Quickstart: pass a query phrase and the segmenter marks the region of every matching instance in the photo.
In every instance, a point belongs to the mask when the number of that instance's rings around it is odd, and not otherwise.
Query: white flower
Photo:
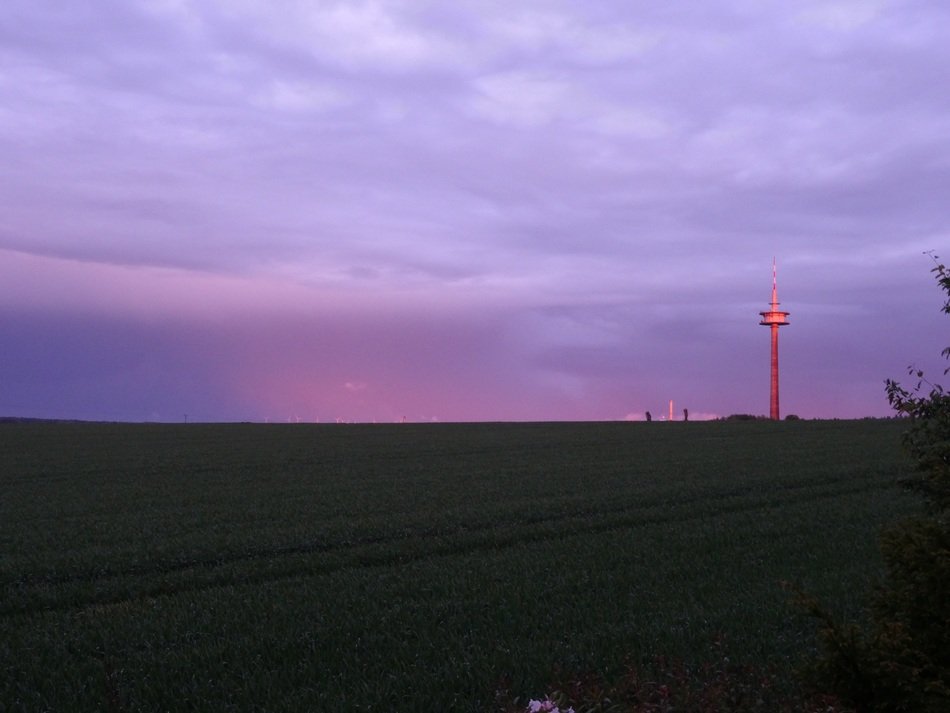
[[[532,699],[529,702],[525,713],[575,713],[574,709],[570,707],[562,711],[560,709],[554,702],[549,699],[542,701]]]

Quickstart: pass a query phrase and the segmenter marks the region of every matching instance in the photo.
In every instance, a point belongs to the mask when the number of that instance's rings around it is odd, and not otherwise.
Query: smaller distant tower
[[[760,312],[762,319],[759,325],[770,326],[771,338],[771,367],[770,390],[770,420],[780,420],[779,401],[778,345],[778,328],[790,324],[787,320],[789,313],[778,310],[776,260],[773,257],[773,284],[770,311]]]

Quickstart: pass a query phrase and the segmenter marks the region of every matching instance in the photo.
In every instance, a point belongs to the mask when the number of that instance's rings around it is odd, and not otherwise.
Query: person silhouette
[[[652,420],[652,416],[650,412],[651,411],[646,411],[645,414],[646,420],[647,422],[651,422]]]
[[[688,421],[689,419],[689,414],[688,409],[684,408],[683,411],[684,417],[684,421]]]

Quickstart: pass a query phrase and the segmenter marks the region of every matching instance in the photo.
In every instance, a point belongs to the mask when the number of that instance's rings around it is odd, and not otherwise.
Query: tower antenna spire
[[[759,312],[762,318],[760,325],[769,326],[771,335],[770,392],[770,420],[780,420],[779,402],[778,357],[778,328],[790,324],[787,320],[789,313],[778,309],[777,288],[777,274],[776,261],[773,256],[773,283],[770,310],[765,312]]]

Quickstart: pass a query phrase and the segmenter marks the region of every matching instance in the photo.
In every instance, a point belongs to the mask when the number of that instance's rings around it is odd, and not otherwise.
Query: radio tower
[[[771,333],[771,367],[770,390],[770,420],[779,420],[779,390],[778,367],[778,328],[790,324],[786,319],[790,313],[778,310],[776,267],[775,261],[773,257],[773,284],[770,311],[760,313],[762,320],[759,325],[769,326]]]

